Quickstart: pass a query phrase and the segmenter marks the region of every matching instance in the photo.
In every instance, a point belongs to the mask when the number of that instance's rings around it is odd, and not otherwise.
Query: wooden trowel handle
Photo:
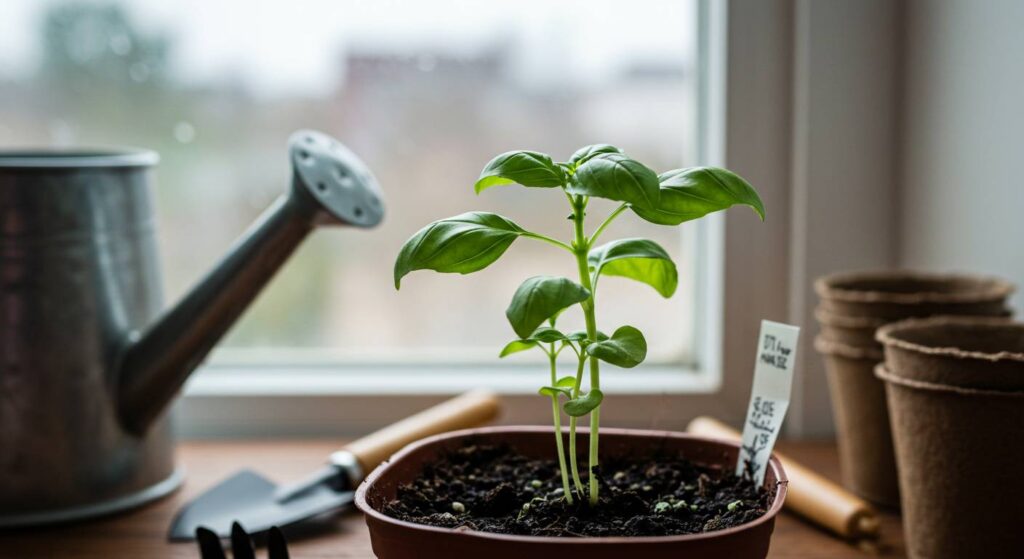
[[[456,397],[404,419],[346,445],[342,450],[353,454],[366,474],[401,448],[412,442],[433,435],[455,430],[478,426],[490,421],[498,415],[500,404],[496,395],[488,391],[471,391]]]

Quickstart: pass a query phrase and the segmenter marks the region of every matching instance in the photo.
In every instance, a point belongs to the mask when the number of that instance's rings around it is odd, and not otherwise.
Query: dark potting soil
[[[713,531],[750,522],[765,514],[770,506],[773,493],[729,472],[700,466],[678,456],[661,456],[634,461],[604,460],[598,472],[601,502],[595,508],[579,498],[570,506],[564,498],[559,470],[555,460],[536,460],[518,454],[506,447],[484,446],[467,446],[426,467],[418,479],[399,488],[397,498],[384,507],[383,513],[401,520],[449,528],[463,527],[479,531],[520,535],[581,537],[586,536],[655,536],[689,534]],[[580,463],[585,486],[584,464]]]

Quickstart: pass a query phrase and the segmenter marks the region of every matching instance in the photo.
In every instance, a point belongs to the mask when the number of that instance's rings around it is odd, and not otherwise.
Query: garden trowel
[[[205,527],[224,539],[230,537],[233,523],[237,522],[249,533],[255,536],[261,535],[274,526],[283,527],[339,510],[353,501],[355,489],[367,473],[405,445],[425,437],[453,430],[477,426],[492,420],[499,412],[499,401],[493,393],[474,390],[407,418],[351,443],[331,455],[327,465],[305,480],[291,485],[280,486],[250,470],[243,470],[204,493],[179,511],[169,531],[169,540],[193,540],[198,527]]]

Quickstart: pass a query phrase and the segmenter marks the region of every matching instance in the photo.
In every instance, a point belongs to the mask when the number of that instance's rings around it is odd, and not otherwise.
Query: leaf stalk
[[[545,235],[529,231],[525,231],[520,234],[524,237],[538,240],[566,250],[570,252],[574,252],[573,248],[569,245],[563,242]]]
[[[588,241],[588,245],[592,246],[608,226],[622,213],[629,207],[629,203],[623,203],[606,218],[599,226],[591,236]]]

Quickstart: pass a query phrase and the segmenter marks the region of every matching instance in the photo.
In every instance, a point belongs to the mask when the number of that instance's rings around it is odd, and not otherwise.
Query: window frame
[[[351,420],[358,417],[358,425],[379,425],[393,418],[394,407],[404,408],[423,398],[433,400],[484,384],[505,396],[506,406],[515,406],[512,417],[531,407],[525,400],[536,400],[537,364],[509,364],[470,362],[454,363],[345,362],[331,357],[329,352],[302,352],[268,353],[257,350],[231,350],[214,354],[186,383],[178,421],[180,430],[186,437],[352,433]],[[675,364],[650,364],[630,372],[605,375],[603,389],[629,399],[678,396],[705,398],[718,394],[722,386],[722,321],[724,220],[719,213],[689,224],[683,236],[683,251],[696,273],[688,293],[681,293],[694,307],[692,351],[688,359]],[[724,32],[725,14],[723,3],[698,0],[697,88],[698,115],[697,160],[709,164],[722,164],[725,72]],[[366,404],[387,399],[389,406]],[[337,409],[349,410],[339,417]]]

